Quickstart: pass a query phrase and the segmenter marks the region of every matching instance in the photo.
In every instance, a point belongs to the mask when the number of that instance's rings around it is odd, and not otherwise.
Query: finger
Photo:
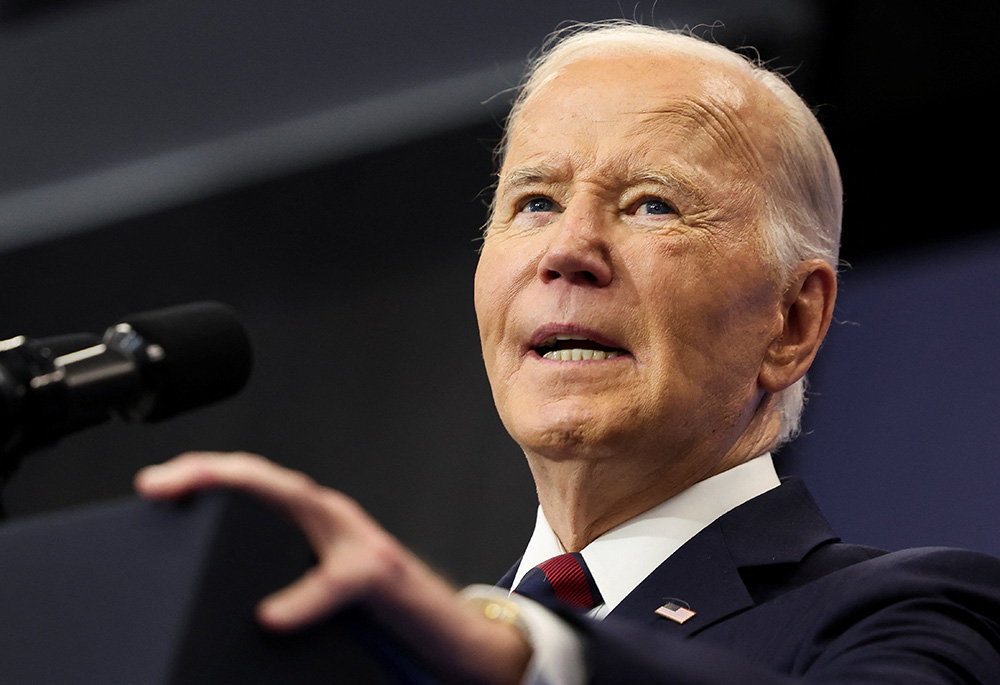
[[[169,499],[183,496],[195,491],[220,487],[217,483],[218,478],[213,470],[205,468],[185,455],[158,465],[148,466],[138,471],[134,479],[134,486],[141,495],[156,499]]]
[[[216,488],[233,488],[278,504],[303,495],[303,490],[316,486],[314,482],[303,474],[280,466],[257,455],[242,453],[193,452],[181,455],[162,464],[144,468],[137,473],[134,484],[141,495],[157,499],[177,498],[201,490]]]
[[[300,527],[318,553],[323,545],[336,534],[339,522],[364,522],[367,517],[355,502],[341,493],[318,485],[306,475],[278,465],[257,455],[242,453],[215,453],[202,452],[184,454],[162,464],[145,468],[136,475],[135,486],[140,495],[153,499],[175,499],[198,491],[217,488],[235,489],[256,497],[289,517]],[[377,527],[373,521],[367,521],[370,526]]]
[[[258,619],[266,628],[280,632],[290,632],[306,626],[332,614],[362,594],[363,579],[345,568],[346,573],[339,575],[326,568],[318,566],[311,569],[292,584],[270,595],[260,602],[257,608]]]

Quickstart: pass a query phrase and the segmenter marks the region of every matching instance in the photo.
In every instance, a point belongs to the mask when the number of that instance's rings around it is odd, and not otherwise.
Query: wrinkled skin
[[[772,94],[741,74],[689,58],[636,57],[627,60],[583,59],[570,63],[528,98],[512,131],[476,279],[476,305],[485,360],[497,407],[506,427],[527,454],[547,517],[567,549],[578,549],[603,532],[690,485],[763,453],[778,432],[768,399],[803,374],[802,359],[775,356],[790,339],[787,284],[765,255],[762,230],[766,171],[774,162]],[[553,332],[580,334],[626,352],[612,359],[567,362],[543,359],[535,345]],[[825,273],[818,285],[830,289],[833,274]],[[827,265],[812,263],[809,268],[829,273]]]

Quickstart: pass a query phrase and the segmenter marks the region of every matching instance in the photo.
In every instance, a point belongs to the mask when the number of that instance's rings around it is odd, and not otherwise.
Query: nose
[[[596,212],[590,211],[580,211],[568,206],[557,221],[548,228],[549,242],[538,266],[538,276],[546,284],[561,278],[575,285],[603,287],[611,283],[613,275],[608,246],[605,237],[605,228]]]

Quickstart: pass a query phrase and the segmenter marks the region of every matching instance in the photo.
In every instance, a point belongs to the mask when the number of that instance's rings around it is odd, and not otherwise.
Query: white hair
[[[804,259],[823,259],[837,269],[842,215],[842,188],[838,166],[830,145],[816,117],[783,77],[767,69],[759,63],[719,45],[684,32],[663,29],[622,20],[571,25],[550,36],[541,53],[530,65],[507,119],[503,139],[498,150],[501,164],[506,154],[511,132],[528,97],[569,63],[594,54],[681,54],[725,65],[743,72],[761,84],[776,97],[780,105],[775,133],[779,162],[764,181],[766,192],[764,247],[783,281]],[[807,380],[803,378],[776,395],[773,401],[782,423],[774,448],[792,439],[799,433]]]

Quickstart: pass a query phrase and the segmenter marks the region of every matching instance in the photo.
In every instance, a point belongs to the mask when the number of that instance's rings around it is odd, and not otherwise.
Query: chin
[[[580,458],[586,456],[604,456],[612,453],[624,432],[616,415],[608,411],[596,411],[592,406],[582,407],[561,401],[555,406],[547,406],[525,413],[515,425],[508,424],[508,430],[523,449],[554,459]],[[614,419],[614,425],[610,425],[609,419]]]

